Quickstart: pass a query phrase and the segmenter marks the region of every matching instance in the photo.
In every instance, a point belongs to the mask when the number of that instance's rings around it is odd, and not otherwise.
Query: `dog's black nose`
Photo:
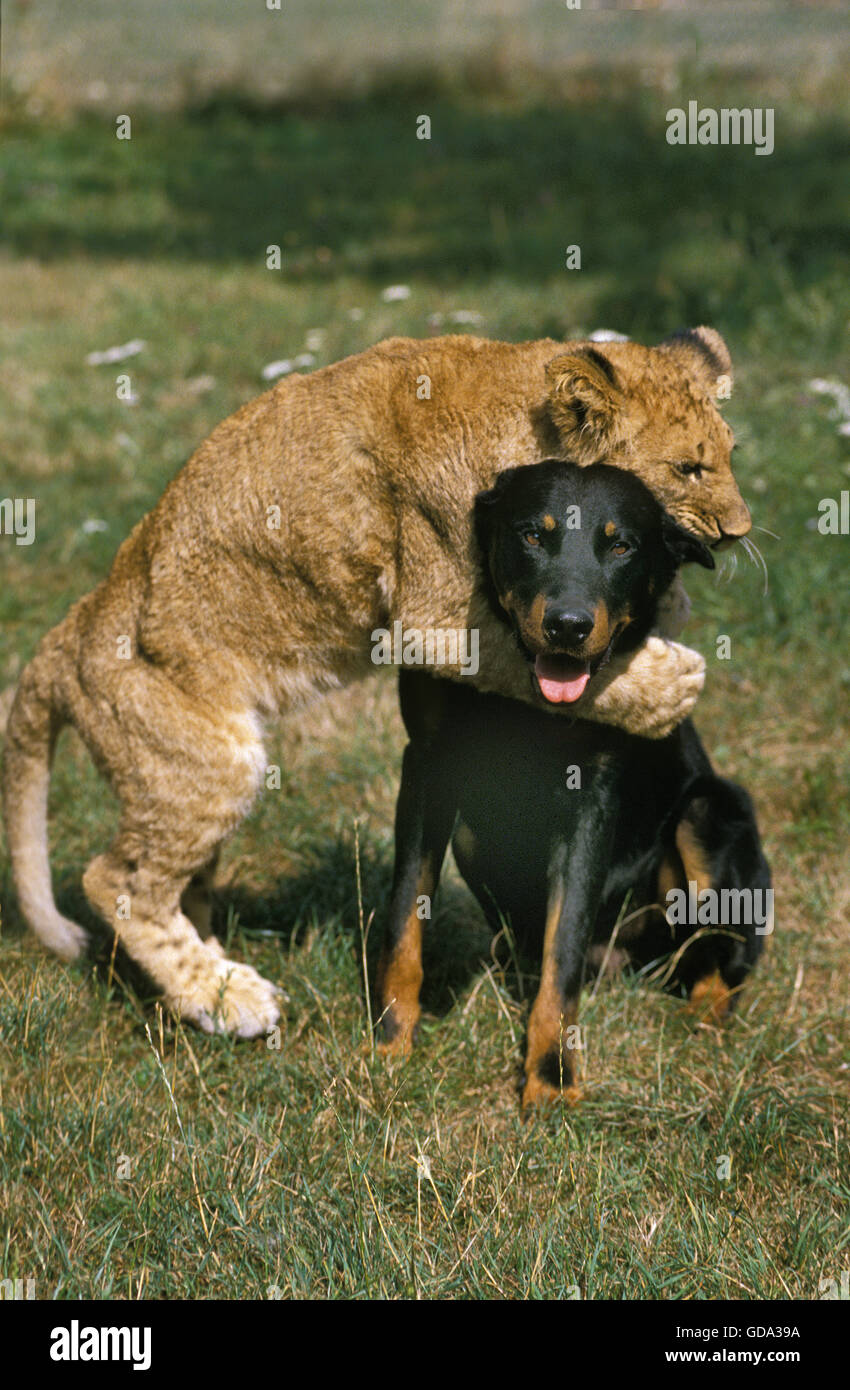
[[[545,613],[542,626],[544,634],[551,642],[566,646],[577,645],[584,641],[593,630],[594,622],[593,616],[587,612],[568,609],[552,609]]]

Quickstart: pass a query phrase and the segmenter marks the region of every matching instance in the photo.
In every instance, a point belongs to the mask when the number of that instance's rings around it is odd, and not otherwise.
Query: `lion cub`
[[[488,608],[471,531],[472,501],[505,466],[551,457],[619,465],[637,473],[682,525],[709,543],[745,534],[751,522],[729,468],[732,434],[714,405],[729,379],[730,358],[719,333],[699,327],[651,349],[634,344],[533,342],[515,345],[465,337],[388,341],[308,376],[286,380],[218,425],[119,549],[110,574],[44,638],[20,680],[6,735],[2,797],[14,879],[24,918],[47,945],[69,960],[83,949],[86,934],[57,911],[52,895],[46,828],[49,765],[59,729],[72,723],[121,801],[120,825],[111,846],[91,862],[82,880],[88,898],[178,1015],[208,1031],[223,1029],[248,1037],[269,1029],[279,1016],[276,990],[249,966],[228,960],[209,932],[209,893],[220,845],[246,813],[263,780],[263,721],[370,671],[370,633],[401,619],[407,627],[479,631],[478,688],[533,702],[538,699],[511,635]],[[663,736],[689,713],[703,683],[703,663],[696,653],[654,637],[626,660],[614,661],[581,710],[582,716],[651,737]],[[439,674],[459,679],[459,668],[445,665]]]

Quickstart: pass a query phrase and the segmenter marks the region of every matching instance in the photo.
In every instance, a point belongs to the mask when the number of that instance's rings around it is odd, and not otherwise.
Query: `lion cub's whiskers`
[[[728,585],[732,580],[737,572],[738,556],[736,550],[732,549],[722,554],[719,565],[716,571],[716,582],[719,583],[722,578]]]
[[[766,562],[757,544],[753,541],[751,537],[741,537],[740,542],[752,564],[763,571],[764,581],[763,595],[767,595],[768,591],[768,570]]]

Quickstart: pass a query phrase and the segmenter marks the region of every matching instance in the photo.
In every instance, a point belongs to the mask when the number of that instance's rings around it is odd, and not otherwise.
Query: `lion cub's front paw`
[[[619,725],[631,734],[654,739],[667,737],[692,711],[705,682],[705,663],[703,657],[694,650],[652,635],[632,656],[625,671],[616,683],[619,699],[624,701]]]
[[[203,955],[194,962],[191,977],[178,989],[168,990],[166,997],[169,1006],[181,1017],[195,1024],[206,1032],[231,1032],[240,1037],[250,1038],[266,1032],[276,1024],[280,1014],[279,1005],[280,992],[251,966],[226,959],[214,950],[202,947]]]

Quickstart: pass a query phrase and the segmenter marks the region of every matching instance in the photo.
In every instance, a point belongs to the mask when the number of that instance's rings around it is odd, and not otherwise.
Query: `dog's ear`
[[[727,346],[721,334],[711,327],[701,326],[696,328],[681,330],[660,344],[659,349],[669,353],[717,402],[730,398],[733,379],[731,357]]]
[[[606,356],[595,348],[587,347],[554,359],[546,365],[549,414],[564,443],[569,443],[571,457],[578,463],[587,464],[599,460],[625,437],[625,411],[623,397],[614,368]]]
[[[708,569],[713,569],[717,566],[712,552],[704,543],[681,526],[665,513],[662,520],[662,535],[667,549],[678,565],[690,562],[695,562]]]
[[[493,486],[489,489],[478,494],[475,498],[473,520],[475,534],[481,551],[487,554],[493,531],[500,514],[500,504],[514,478],[523,471],[521,466],[507,468],[499,473]]]

